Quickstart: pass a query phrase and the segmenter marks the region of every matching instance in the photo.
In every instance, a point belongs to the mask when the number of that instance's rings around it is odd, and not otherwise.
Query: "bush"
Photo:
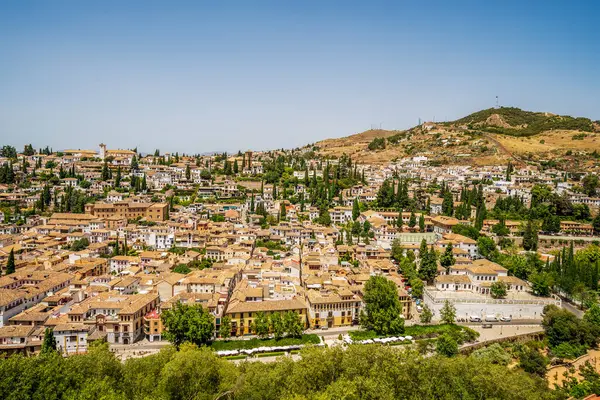
[[[372,151],[385,149],[386,142],[385,138],[375,138],[368,144],[368,149]]]
[[[504,365],[508,365],[512,359],[510,355],[500,344],[496,343],[490,346],[479,349],[473,352],[471,356],[477,359],[483,360],[490,363],[495,364]]]
[[[438,339],[436,345],[436,352],[441,355],[448,357],[455,357],[458,353],[458,344],[456,340],[452,336],[448,334],[442,334]]]
[[[537,349],[533,349],[527,346],[523,346],[519,354],[519,366],[526,372],[541,376],[545,375],[548,362],[547,358],[542,355]]]
[[[568,343],[562,343],[557,346],[550,348],[551,354],[559,358],[571,359],[575,359],[583,355],[587,352],[588,347],[584,345],[580,345]]]

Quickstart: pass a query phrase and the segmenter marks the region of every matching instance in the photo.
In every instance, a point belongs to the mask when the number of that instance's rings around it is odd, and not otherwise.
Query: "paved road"
[[[500,326],[498,325],[507,326],[528,325],[532,325],[541,326],[541,320],[537,319],[513,319],[512,321],[508,322],[496,321],[498,322],[485,322],[487,321],[479,322],[457,322],[457,324],[471,327],[476,326],[480,326],[484,324],[490,324],[494,326]]]
[[[562,300],[562,307],[568,311],[569,311],[576,315],[577,317],[582,318],[584,314],[585,313],[581,310],[575,305],[570,303],[563,299]]]

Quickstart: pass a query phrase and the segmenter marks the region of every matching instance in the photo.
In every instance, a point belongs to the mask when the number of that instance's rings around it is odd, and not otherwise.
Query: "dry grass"
[[[515,137],[503,135],[494,135],[492,136],[505,147],[508,151],[519,154],[532,153],[553,153],[558,152],[563,153],[567,150],[586,151],[600,150],[600,134],[596,133],[588,133],[586,137],[582,140],[573,140],[572,137],[581,132],[575,131],[550,131],[542,134],[529,137]]]
[[[374,138],[383,137],[387,138],[401,131],[371,130],[342,138],[328,139],[316,143],[322,156],[338,158],[345,153],[361,163],[382,164],[408,156],[424,154],[445,164],[470,164],[474,166],[495,165],[504,165],[513,156],[522,161],[522,156],[531,160],[541,160],[564,155],[567,150],[573,150],[573,157],[580,157],[580,153],[589,153],[595,150],[600,151],[600,133],[590,133],[582,140],[573,140],[573,136],[582,133],[577,131],[551,131],[531,137],[518,137],[496,134],[487,134],[483,136],[467,136],[460,128],[438,124],[428,133],[422,133],[417,129],[410,130],[410,139],[395,145],[388,145],[384,150],[368,151],[368,145]],[[440,145],[435,139],[435,135],[452,143],[458,141],[460,145],[448,146]],[[489,150],[484,152],[478,151],[487,146]],[[412,147],[412,151],[408,152],[408,147]],[[578,164],[578,169],[585,166]],[[588,164],[593,165],[588,159]],[[580,159],[583,163],[587,161]]]

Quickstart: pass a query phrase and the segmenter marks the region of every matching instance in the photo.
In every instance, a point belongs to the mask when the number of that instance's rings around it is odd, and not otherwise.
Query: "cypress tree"
[[[402,209],[398,209],[398,216],[396,220],[396,226],[400,232],[401,230],[402,232],[403,226]]]
[[[11,250],[9,254],[6,266],[6,273],[7,275],[12,274],[14,273],[16,268],[15,263],[14,248],[11,248]]]
[[[51,329],[47,328],[46,329],[44,335],[43,343],[42,343],[40,355],[46,355],[56,351],[57,350],[56,346],[56,342]]]
[[[114,184],[116,188],[120,187],[121,179],[121,167],[119,166],[117,170],[116,176],[115,178],[115,182]]]
[[[414,211],[411,211],[411,213],[408,225],[409,225],[410,228],[414,228],[416,226],[417,220],[416,222],[416,217]]]

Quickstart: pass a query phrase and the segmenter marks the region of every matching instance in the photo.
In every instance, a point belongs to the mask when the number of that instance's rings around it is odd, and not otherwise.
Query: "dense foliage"
[[[597,324],[596,317],[598,313],[597,304],[593,309],[593,314],[587,314],[586,318],[578,319],[573,313],[555,306],[546,306],[544,310],[544,315],[543,324],[550,349],[555,356],[569,358],[575,358],[585,353],[590,348],[595,346],[600,336],[600,325]]]
[[[184,345],[178,353],[171,347],[149,357],[128,359],[124,364],[117,360],[105,345],[93,346],[89,354],[64,358],[56,353],[36,358],[12,357],[0,361],[0,397],[7,400],[36,399],[109,399],[113,400],[178,399],[261,399],[449,399],[556,399],[558,393],[549,389],[545,381],[518,370],[514,370],[473,357],[422,357],[410,350],[397,350],[384,346],[351,346],[345,350],[339,347],[325,349],[311,348],[303,351],[301,360],[295,362],[287,357],[273,363],[243,363],[237,366],[230,362],[219,358],[211,350]]]
[[[512,107],[502,107],[498,108],[492,108],[479,111],[454,122],[461,124],[467,124],[468,126],[475,127],[480,130],[517,136],[529,136],[541,133],[550,130],[579,130],[587,132],[593,132],[593,124],[591,120],[587,118],[576,118],[568,116],[549,115],[545,113],[531,112]],[[501,127],[487,124],[487,119],[494,114],[498,114],[511,128]]]
[[[404,320],[402,316],[402,306],[399,300],[397,289],[395,283],[382,276],[373,276],[365,283],[364,296],[365,310],[360,319],[361,325],[365,329],[374,331],[378,334],[402,334],[404,331]]]

